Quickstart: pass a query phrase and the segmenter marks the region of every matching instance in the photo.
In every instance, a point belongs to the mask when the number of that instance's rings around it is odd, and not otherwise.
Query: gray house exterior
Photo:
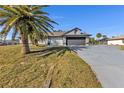
[[[57,32],[52,32],[52,34],[50,33],[48,34],[48,38],[47,38],[44,40],[37,42],[40,44],[42,44],[49,45],[47,44],[51,45],[55,46],[53,45],[57,46],[55,45],[60,46],[77,45],[85,45],[89,43],[89,38],[91,35],[92,34],[82,33],[81,34],[81,29],[77,28],[75,28],[66,32],[62,31],[63,32],[59,32],[55,31]]]

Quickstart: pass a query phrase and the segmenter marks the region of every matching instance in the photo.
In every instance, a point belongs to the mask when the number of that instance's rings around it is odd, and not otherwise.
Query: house
[[[19,44],[19,40],[17,39],[15,40],[4,40],[6,41],[0,40],[0,46],[7,45],[14,45]]]
[[[96,41],[100,44],[107,44],[108,40],[107,36],[106,38],[102,38]]]
[[[110,45],[124,45],[124,36],[120,36],[118,37],[114,37],[110,39],[109,38],[107,44]]]
[[[88,34],[84,32],[85,33],[81,33],[81,29],[77,28],[75,28],[66,32],[62,31],[54,32],[48,34],[48,38],[47,38],[44,40],[37,42],[40,44],[44,44],[49,45],[47,44],[52,45],[64,46],[69,45],[85,45],[89,43],[89,38],[91,35],[92,34]]]

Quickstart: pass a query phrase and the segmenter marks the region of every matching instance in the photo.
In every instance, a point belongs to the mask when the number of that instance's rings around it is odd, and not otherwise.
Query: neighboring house
[[[16,40],[12,41],[14,40],[6,40],[4,41],[0,40],[0,46],[5,45],[14,45],[19,44],[19,40],[17,38]]]
[[[81,33],[81,29],[77,28],[75,28],[71,30],[66,32],[62,31],[54,32],[48,34],[48,38],[44,40],[38,42],[39,44],[54,45],[64,46],[69,45],[85,45],[89,43],[89,38],[91,35],[92,34],[88,34],[84,32],[85,33]]]
[[[97,40],[100,44],[107,44],[108,40],[108,38],[104,38]]]
[[[124,36],[119,36],[121,37],[114,37],[110,39],[109,39],[107,43],[109,44],[107,45],[124,45]]]

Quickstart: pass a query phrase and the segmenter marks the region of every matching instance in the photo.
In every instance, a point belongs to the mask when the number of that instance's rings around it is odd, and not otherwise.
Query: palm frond
[[[30,7],[31,11],[35,11],[40,10],[45,7],[48,7],[48,5],[42,5],[38,6],[40,5],[37,6],[35,5]]]
[[[41,10],[45,7],[47,7],[47,5],[35,6],[37,5],[21,5],[17,6],[16,5],[12,6],[0,6],[0,25],[5,27],[1,30],[2,35],[6,36],[10,30],[10,29],[14,28],[14,30],[12,34],[12,39],[14,39],[16,37],[17,33],[21,33],[19,34],[27,37],[28,35],[31,39],[38,40],[43,39],[43,38],[48,36],[49,32],[50,34],[52,30],[53,31],[54,26],[53,28],[52,24],[57,24],[56,22],[52,20],[48,17],[46,16],[48,13]]]
[[[54,24],[58,25],[58,23],[50,19],[49,17],[45,16],[39,16],[40,20],[45,20]]]
[[[35,11],[31,12],[33,13],[33,16],[41,16],[46,14],[47,15],[50,13],[45,12],[38,10],[40,11]]]
[[[7,23],[8,20],[4,18],[5,19],[1,19],[0,22],[0,26],[2,26]]]
[[[0,11],[0,18],[11,17],[13,15],[9,12],[5,11]]]
[[[10,30],[16,22],[17,21],[19,17],[15,16],[15,17],[9,19],[5,25],[5,26],[1,32],[3,34],[7,35]]]
[[[21,14],[15,9],[13,8],[15,7],[3,5],[1,6],[0,7],[1,8],[6,11],[9,12],[10,12],[16,15],[19,14]]]
[[[12,40],[15,40],[16,35],[17,37],[18,32],[16,28],[14,28],[13,31],[12,36]]]
[[[34,15],[32,13],[27,11],[23,8],[21,7],[23,6],[18,6],[14,8],[24,15],[30,16]]]

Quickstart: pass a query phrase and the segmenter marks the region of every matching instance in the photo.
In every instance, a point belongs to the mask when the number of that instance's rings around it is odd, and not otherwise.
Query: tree
[[[107,38],[107,35],[102,35],[103,38]]]
[[[0,33],[0,43],[2,40],[2,35]]]
[[[96,42],[95,37],[94,39],[93,37],[89,39],[89,42],[94,45]]]
[[[97,38],[101,38],[102,36],[102,34],[101,33],[97,33],[96,36]]]
[[[37,40],[42,39],[42,36],[44,36],[48,34],[48,32],[50,32],[54,27],[50,24],[54,23],[57,24],[57,23],[53,21],[48,17],[45,15],[49,14],[41,10],[45,7],[47,7],[48,6],[40,5],[42,6],[30,5],[23,5],[13,6],[15,5],[9,6],[7,6],[3,5],[5,6],[0,6],[0,26],[4,27],[3,28],[1,32],[0,33],[4,35],[5,36],[7,36],[10,31],[12,31],[11,29],[13,29],[12,40],[13,39],[14,39],[18,33],[20,35],[22,43],[22,50],[23,54],[26,54],[30,52],[29,44],[28,43],[29,37],[31,38],[32,36],[32,40]]]

